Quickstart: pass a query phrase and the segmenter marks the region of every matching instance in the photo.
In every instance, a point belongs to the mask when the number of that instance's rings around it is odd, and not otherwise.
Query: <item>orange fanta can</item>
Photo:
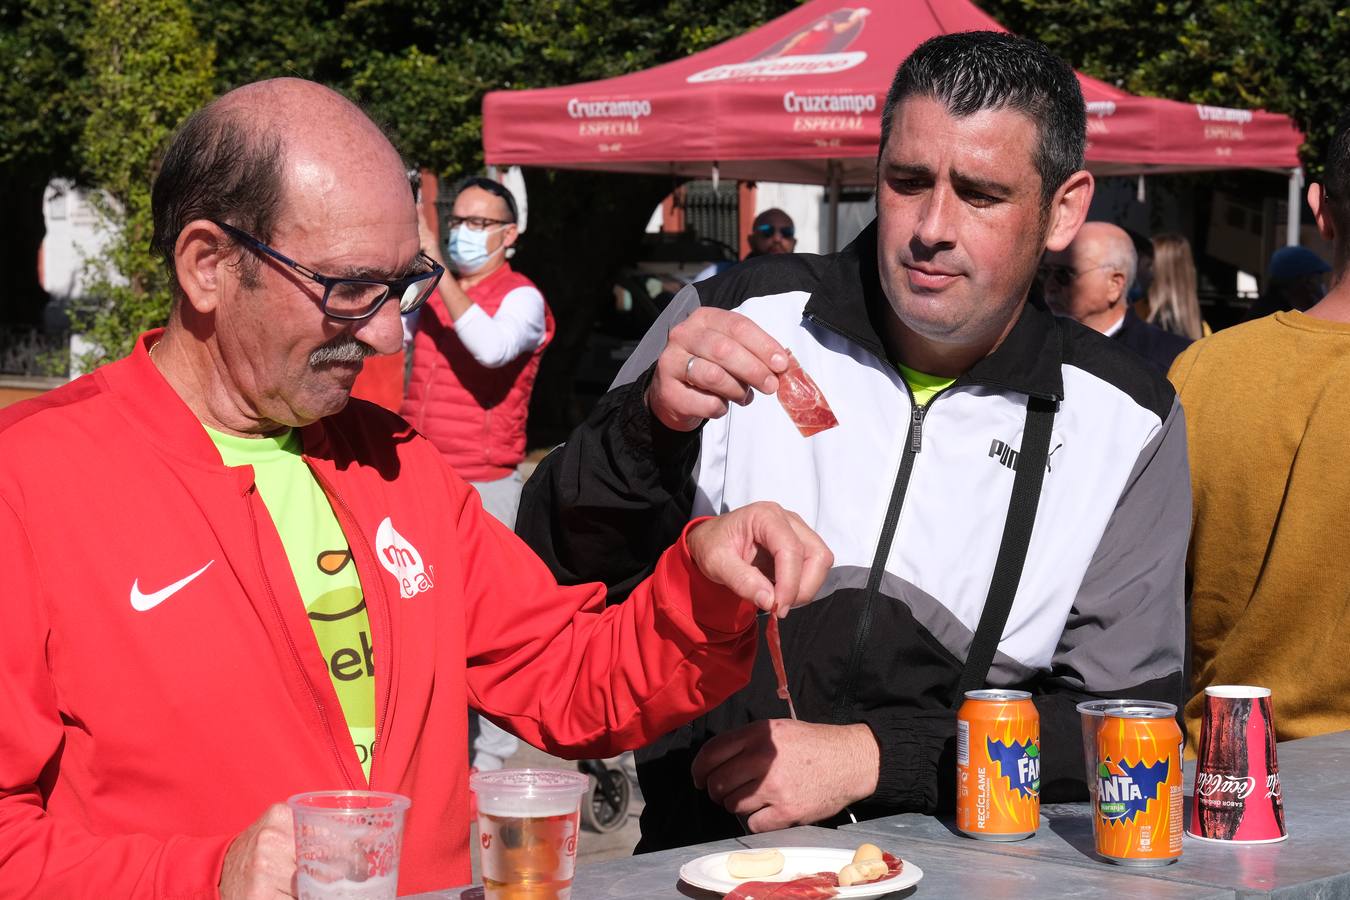
[[[1176,706],[1159,703],[1146,706],[1127,706],[1107,710],[1097,734],[1098,788],[1095,813],[1097,817],[1096,848],[1100,856],[1117,864],[1129,866],[1161,866],[1175,861],[1182,853],[1183,806],[1182,791],[1182,735],[1175,718]]]
[[[1035,834],[1039,820],[1040,752],[1039,715],[1028,692],[990,689],[967,692],[957,718],[957,828],[970,837],[992,841],[1016,841]]]

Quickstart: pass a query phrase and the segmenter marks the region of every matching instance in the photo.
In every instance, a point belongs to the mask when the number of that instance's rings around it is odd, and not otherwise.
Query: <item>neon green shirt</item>
[[[292,429],[279,436],[252,438],[232,436],[206,428],[227,466],[252,466],[256,487],[280,536],[318,644],[323,655],[364,773],[369,781],[375,731],[375,703],[372,647],[368,614],[350,548],[325,494],[302,458],[299,432]]]
[[[956,379],[930,375],[909,368],[901,364],[897,364],[902,375],[907,382],[913,394],[915,402],[918,406],[926,406],[935,395],[953,384]]]

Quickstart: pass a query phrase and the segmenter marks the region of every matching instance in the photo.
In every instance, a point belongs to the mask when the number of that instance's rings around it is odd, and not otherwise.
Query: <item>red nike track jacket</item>
[[[214,898],[226,848],[269,805],[300,791],[366,787],[350,736],[280,541],[247,468],[226,468],[202,427],[149,360],[150,333],[130,356],[0,416],[0,896]],[[304,452],[349,541],[370,614],[378,732],[370,788],[410,795],[399,893],[441,888],[469,881],[466,707],[471,703],[530,742],[560,756],[603,757],[648,742],[744,686],[754,653],[753,609],[697,572],[682,539],[628,603],[604,610],[602,585],[561,588],[527,547],[481,510],[477,496],[402,419],[355,400],[342,412],[302,430]]]

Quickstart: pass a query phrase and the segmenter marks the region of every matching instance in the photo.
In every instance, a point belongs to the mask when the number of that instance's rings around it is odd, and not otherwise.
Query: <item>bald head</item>
[[[251,84],[228,93],[189,118],[172,140],[154,188],[155,244],[165,256],[175,280],[176,300],[156,363],[202,422],[235,434],[257,434],[306,425],[343,408],[366,356],[396,352],[402,343],[399,284],[412,276],[435,276],[435,264],[419,254],[419,233],[412,192],[399,156],[380,130],[353,104],[327,88],[294,78]],[[345,306],[355,295],[370,300],[365,314]]]
[[[1125,230],[1111,223],[1094,221],[1085,223],[1080,230],[1071,247],[1080,247],[1085,259],[1090,259],[1092,265],[1105,265],[1125,275],[1126,290],[1134,281],[1137,268],[1137,252],[1129,235]]]
[[[155,226],[153,245],[164,257],[173,274],[175,244],[185,225],[199,219],[227,222],[267,243],[273,237],[280,219],[300,201],[322,199],[354,182],[412,196],[402,161],[384,134],[356,105],[328,87],[300,79],[284,78],[253,83],[230,91],[192,115],[180,128],[169,145],[153,189],[152,204]],[[256,268],[256,259],[243,259],[245,275]]]
[[[776,208],[769,208],[758,214],[754,219],[748,241],[753,255],[779,254],[792,253],[796,244],[794,224],[792,220],[783,210]]]
[[[404,164],[388,139],[368,116],[350,100],[323,85],[295,78],[280,78],[245,85],[224,95],[203,111],[215,109],[217,114],[245,123],[254,135],[274,135],[280,141],[286,161],[287,175],[298,182],[287,187],[308,188],[321,186],[309,183],[321,169],[341,173],[344,178],[383,177],[410,194]]]
[[[1099,331],[1108,331],[1124,317],[1128,291],[1134,280],[1137,267],[1137,253],[1127,232],[1115,225],[1104,222],[1089,222],[1084,224],[1071,244],[1062,251],[1046,254],[1044,288],[1046,299],[1053,309]]]

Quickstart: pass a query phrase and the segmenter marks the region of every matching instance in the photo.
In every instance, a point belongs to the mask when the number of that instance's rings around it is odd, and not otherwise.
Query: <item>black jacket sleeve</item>
[[[562,585],[601,581],[609,587],[608,602],[621,602],[638,582],[651,573],[660,554],[676,539],[691,515],[694,485],[690,477],[698,458],[701,429],[687,433],[672,432],[651,415],[644,400],[658,357],[666,345],[670,330],[698,309],[702,302],[696,286],[688,285],[672,299],[623,366],[610,390],[581,425],[543,460],[524,487],[516,522],[516,533],[542,558]]]
[[[564,444],[552,450],[524,486],[515,529],[565,585],[602,580],[609,588],[609,602],[622,601],[636,584],[650,574],[659,556],[678,536],[691,515],[694,483],[690,476],[698,455],[700,431],[681,433],[668,429],[651,415],[643,398],[653,373],[650,368],[635,381],[612,389]]]

